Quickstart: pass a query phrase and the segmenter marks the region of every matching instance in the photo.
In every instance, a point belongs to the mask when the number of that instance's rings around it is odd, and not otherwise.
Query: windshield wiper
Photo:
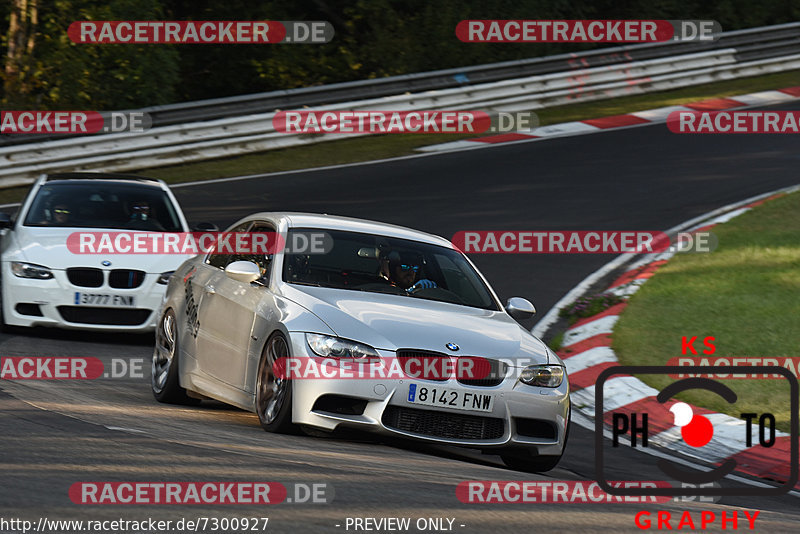
[[[289,281],[288,283],[299,285],[309,286],[318,287],[326,287],[317,282],[294,281]]]

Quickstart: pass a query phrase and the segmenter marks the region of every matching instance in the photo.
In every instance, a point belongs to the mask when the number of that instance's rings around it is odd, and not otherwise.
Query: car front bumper
[[[11,270],[11,262],[3,261],[2,266],[2,301],[4,320],[7,325],[30,327],[39,326],[102,331],[119,331],[142,332],[152,331],[156,325],[156,312],[161,304],[167,286],[155,283],[159,275],[147,273],[141,286],[131,289],[110,288],[107,284],[108,275],[104,272],[104,284],[99,287],[81,287],[71,284],[65,270],[52,270],[54,277],[46,280],[22,278],[15,276]],[[135,300],[135,306],[84,305],[77,302],[76,294],[108,295],[123,302],[132,296]]]
[[[538,455],[560,455],[563,450],[569,415],[569,386],[566,378],[558,388],[544,388],[526,385],[518,380],[512,371],[499,385],[488,387],[466,386],[452,378],[445,381],[436,381],[408,378],[302,378],[293,380],[293,422],[329,430],[342,426],[419,440],[484,449],[535,448]],[[494,396],[494,404],[489,412],[460,410],[413,404],[408,401],[409,384],[474,394],[490,394]],[[315,358],[308,347],[303,333],[292,333],[292,356]],[[394,352],[378,350],[382,358],[395,357]]]

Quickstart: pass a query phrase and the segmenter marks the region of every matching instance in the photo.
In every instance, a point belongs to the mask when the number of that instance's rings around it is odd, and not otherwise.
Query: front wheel
[[[562,455],[554,456],[530,456],[526,457],[522,455],[505,454],[501,454],[501,458],[505,465],[510,468],[518,471],[540,473],[549,471],[556,467],[561,459]]]
[[[274,364],[281,358],[289,358],[289,352],[288,343],[282,333],[274,333],[266,343],[259,365],[256,387],[256,410],[261,426],[265,431],[275,433],[294,433],[297,429],[292,423],[292,386],[291,381],[284,377],[276,376]]]
[[[3,302],[2,283],[2,279],[0,279],[0,332],[7,332],[7,327],[4,318]]]
[[[11,333],[11,326],[7,325],[5,320],[3,303],[4,301],[3,289],[2,278],[0,278],[0,332],[7,333]]]
[[[177,328],[174,312],[170,309],[164,313],[156,330],[156,337],[151,369],[151,388],[154,396],[158,402],[176,404],[199,404],[198,400],[188,396],[186,390],[179,385],[179,356]]]

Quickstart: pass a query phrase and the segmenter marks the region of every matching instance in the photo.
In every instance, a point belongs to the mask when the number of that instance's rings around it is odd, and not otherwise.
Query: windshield
[[[157,187],[132,183],[96,182],[73,182],[65,181],[45,183],[38,191],[23,223],[26,226],[51,227],[107,228],[153,231],[179,232],[183,230],[176,210],[165,191]]]
[[[496,302],[476,271],[461,253],[449,248],[407,240],[375,235],[325,229],[324,232],[333,238],[333,247],[323,254],[308,254],[286,253],[283,267],[283,281],[290,283],[351,290],[393,294],[406,297],[440,301],[498,311]],[[287,242],[292,243],[294,233],[316,231],[308,229],[296,229],[289,232]]]

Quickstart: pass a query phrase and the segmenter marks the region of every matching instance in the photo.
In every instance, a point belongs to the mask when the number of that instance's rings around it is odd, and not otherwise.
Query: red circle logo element
[[[705,445],[712,439],[714,431],[711,422],[704,416],[695,414],[691,421],[686,425],[681,428],[681,434],[684,441],[689,445],[693,447],[701,447]]]

